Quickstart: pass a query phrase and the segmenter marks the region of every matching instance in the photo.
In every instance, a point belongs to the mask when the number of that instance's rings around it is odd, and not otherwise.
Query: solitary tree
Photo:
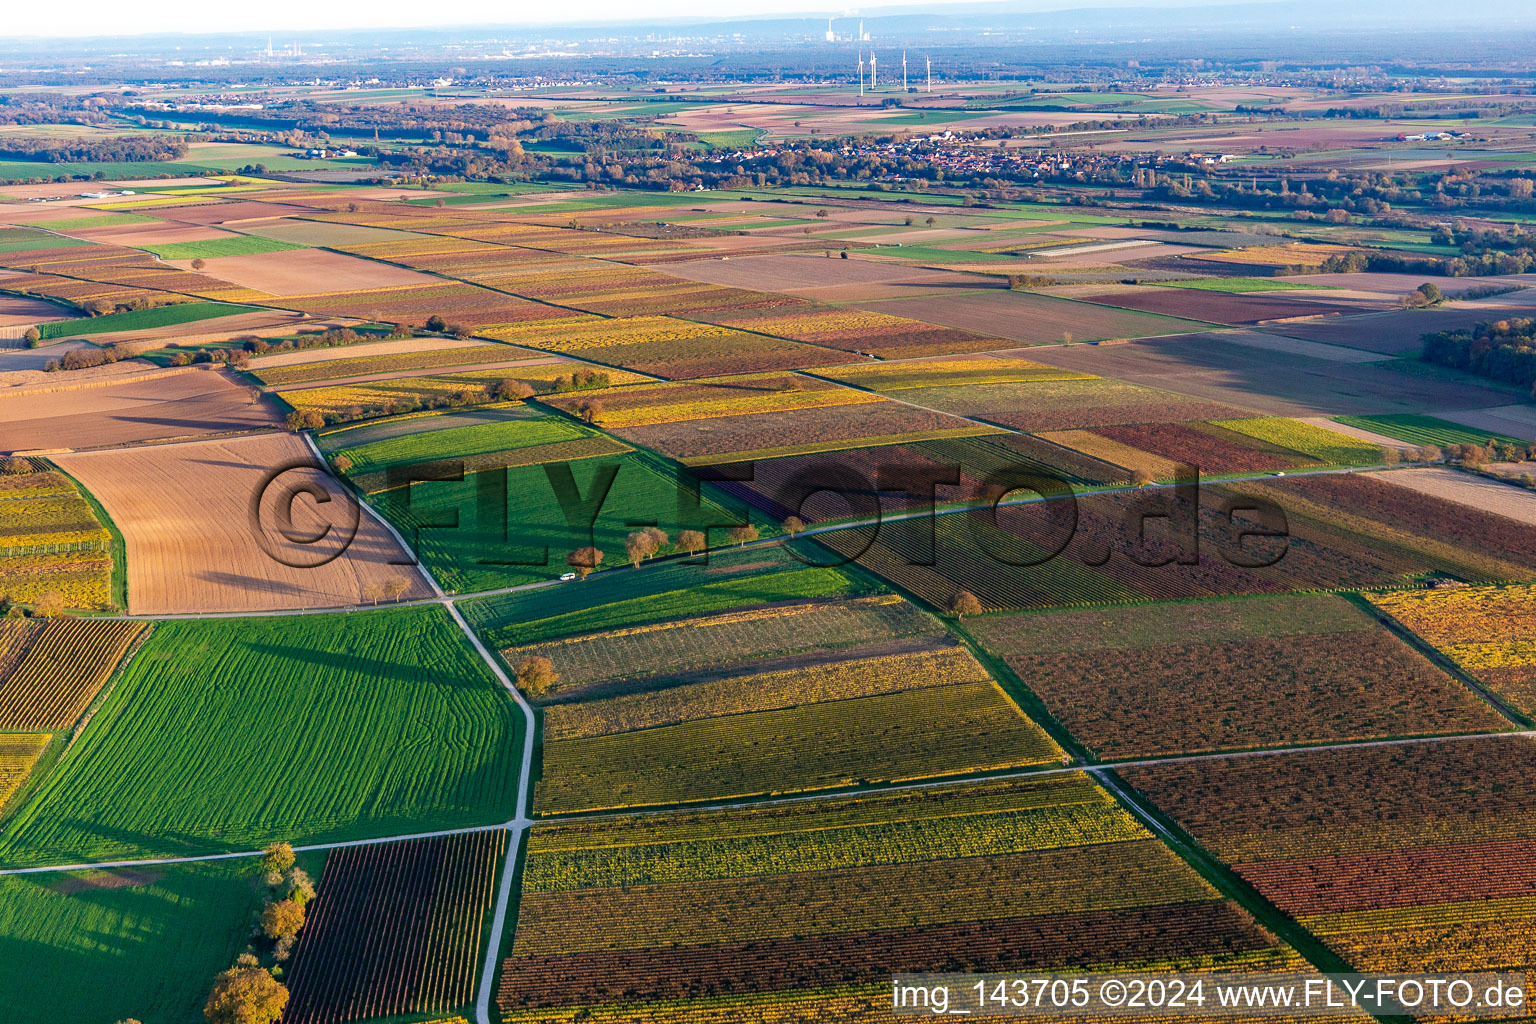
[[[63,614],[66,606],[64,596],[58,591],[49,589],[36,597],[33,602],[34,612],[38,615],[45,618],[53,618]]]
[[[757,527],[750,524],[732,527],[727,534],[729,540],[742,546],[749,542],[756,541],[760,535]]]
[[[267,971],[253,964],[234,967],[220,974],[216,980],[204,1009],[204,1015],[209,1024],[271,1024],[280,1018],[288,1001],[289,991]]]
[[[962,619],[966,616],[980,614],[983,610],[981,604],[976,596],[968,590],[961,589],[956,591],[951,597],[948,603],[948,608],[951,614],[957,619]]]
[[[425,323],[426,330],[434,332],[440,332],[444,330],[446,326],[446,322],[442,316],[434,314],[428,317]]]
[[[599,567],[604,557],[604,553],[592,546],[586,546],[572,552],[566,556],[566,564],[574,570],[580,579],[584,580],[587,575]]]
[[[384,581],[383,586],[386,597],[392,600],[398,600],[409,591],[411,584],[406,578],[395,576]]]
[[[352,469],[354,464],[351,458],[345,455],[337,455],[332,460],[332,464],[335,470],[339,473],[344,474],[348,472]]]
[[[361,595],[362,599],[376,606],[384,594],[383,588],[381,584],[376,582],[368,584],[362,588]]]
[[[605,404],[599,400],[591,400],[580,403],[578,411],[583,420],[590,424],[595,424],[601,417],[605,411]]]
[[[798,516],[790,515],[782,522],[782,529],[792,537],[806,528],[804,523]]]
[[[542,656],[529,656],[520,660],[515,669],[518,685],[528,695],[536,697],[544,695],[559,678],[550,659]]]
[[[305,923],[305,910],[303,905],[291,899],[284,899],[267,904],[262,913],[262,931],[268,938],[276,940],[285,936],[296,935]]]
[[[934,227],[936,223],[936,219],[932,216],[928,216],[925,221],[925,225],[930,228]]]
[[[1135,469],[1131,475],[1131,482],[1133,486],[1140,487],[1148,486],[1153,483],[1153,478],[1150,472],[1144,469]]]
[[[41,342],[41,332],[35,325],[28,328],[24,334],[24,340],[27,348],[38,348]]]
[[[206,262],[201,258],[194,258],[189,266],[195,271],[201,271],[206,267]]]
[[[707,541],[704,532],[693,530],[683,530],[678,537],[678,545],[691,555],[696,555],[706,547]]]
[[[325,426],[325,420],[322,414],[315,410],[307,410],[302,414],[301,421],[303,427],[310,429],[319,429]]]

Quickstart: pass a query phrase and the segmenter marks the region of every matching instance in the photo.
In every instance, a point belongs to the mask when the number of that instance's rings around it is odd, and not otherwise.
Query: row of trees
[[[203,1010],[208,1024],[273,1024],[281,1018],[290,994],[280,979],[306,917],[306,906],[316,893],[308,874],[298,866],[292,848],[284,842],[268,846],[257,867],[267,892],[250,943],[231,968],[217,976]]]

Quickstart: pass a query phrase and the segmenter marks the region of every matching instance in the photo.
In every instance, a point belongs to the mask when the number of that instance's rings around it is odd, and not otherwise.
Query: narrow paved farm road
[[[535,716],[532,708],[503,669],[497,656],[487,649],[459,611],[452,599],[444,601],[447,611],[492,672],[507,690],[522,713],[524,721],[521,761],[515,815],[504,827],[510,830],[506,854],[478,989],[476,1008],[477,1024],[492,1024],[490,1012],[491,987],[504,933],[519,846],[524,832],[530,823],[527,814],[531,800],[531,778],[535,736]]]

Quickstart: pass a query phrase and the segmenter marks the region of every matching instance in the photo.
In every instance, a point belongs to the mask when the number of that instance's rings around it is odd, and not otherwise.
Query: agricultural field
[[[1269,444],[1300,453],[1323,465],[1358,466],[1381,464],[1384,454],[1380,447],[1319,426],[1289,419],[1273,417],[1257,417],[1237,420],[1218,421],[1212,425]]]
[[[1532,623],[1536,623],[1536,589],[1527,584],[1497,587],[1465,587],[1369,595],[1373,605],[1431,645],[1521,714],[1536,716],[1536,647],[1530,640]]]
[[[837,601],[812,600],[787,602],[578,635],[503,650],[503,657],[512,665],[527,657],[549,657],[561,679],[545,696],[550,701],[593,691],[605,684],[620,684],[650,677],[718,669],[729,665],[889,640],[944,635],[938,623],[899,596],[883,594]]]
[[[1281,296],[1272,291],[1226,291],[1207,289],[1147,287],[1081,295],[1082,301],[1191,320],[1235,326],[1280,322],[1295,319],[1356,313],[1363,309],[1360,305],[1329,301],[1326,293]]]
[[[889,1019],[879,997],[892,971],[1090,968],[1120,963],[1242,970],[1297,965],[1298,956],[1200,878],[1082,773],[1031,781],[980,783],[884,795],[836,798],[754,809],[650,815],[537,826],[530,836],[515,938],[501,969],[496,999],[507,1021],[677,1019],[719,1021],[813,1016],[862,1022]]]
[[[1434,413],[1509,405],[1511,393],[1437,373],[1414,372],[1424,364],[1402,360],[1379,360],[1357,350],[1265,335],[1207,332],[1199,334],[1138,340],[1121,346],[1085,345],[1040,347],[1029,351],[1030,359],[1176,394],[1186,399],[1225,404],[1254,412],[1231,412],[1216,419],[1260,414],[1285,417]]]
[[[766,459],[879,445],[1002,433],[996,426],[849,389],[840,389],[846,404],[814,406],[787,417],[773,412],[727,415],[615,429],[619,436],[636,445],[653,449],[686,465],[709,465],[753,459]]]
[[[817,542],[936,606],[945,606],[960,589],[969,590],[989,609],[1051,608],[1270,593],[1412,587],[1442,576],[1487,583],[1522,581],[1536,574],[1536,527],[1354,474],[1331,474],[1209,485],[1200,489],[1198,504],[1169,490],[1083,496],[1000,509],[995,519],[986,511],[941,515],[935,521],[932,565],[912,556],[927,551],[894,530],[859,527],[816,535]],[[750,499],[769,515],[789,514],[770,497],[750,492]],[[1284,537],[1262,533],[1284,522]]]
[[[1129,383],[1085,375],[1061,376],[1056,379],[933,387],[913,387],[900,394],[902,401],[1029,432],[1174,421],[1178,422],[1241,417],[1241,409]]]
[[[544,708],[543,771],[534,799],[538,807],[551,812],[681,803],[839,787],[870,781],[894,781],[1042,765],[1055,761],[1061,753],[1042,730],[1017,709],[968,652],[948,641],[934,639],[891,654],[882,643],[850,648],[831,658],[819,656],[739,669],[679,675],[657,681],[660,688],[610,688],[573,694]]]
[[[25,471],[0,473],[0,590],[16,602],[32,602],[46,594],[57,593],[69,607],[94,610],[111,607],[115,601],[112,589],[114,565],[113,540],[94,509],[71,479],[51,468],[40,468],[39,460],[18,460]]]
[[[1005,339],[1011,343],[991,346],[997,349],[1021,346],[1035,346],[1176,334],[1200,329],[1198,323],[1155,314],[1022,291],[990,290],[967,294],[938,294],[912,298],[897,298],[851,303],[858,308],[963,330],[979,337]]]
[[[1416,356],[1422,351],[1424,335],[1438,332],[1473,328],[1477,323],[1509,316],[1529,315],[1530,310],[1512,306],[1485,305],[1468,303],[1446,308],[1424,309],[1401,309],[1278,325],[1274,329],[1289,336],[1360,349],[1392,356]],[[1418,285],[1416,281],[1401,290],[1406,291]],[[1499,304],[1502,297],[1488,301]]]
[[[819,599],[835,599],[868,596],[875,588],[837,568],[812,565],[809,552],[780,545],[762,549],[707,551],[697,558],[656,564],[640,575],[597,573],[576,588],[505,594],[465,602],[461,607],[468,621],[494,646],[505,649],[600,630],[616,630],[750,606]]]
[[[829,348],[888,359],[903,359],[937,355],[990,350],[1009,346],[1006,341],[886,312],[808,303],[755,311],[739,311],[728,308],[688,314],[689,318],[715,323],[753,333],[787,338]]]
[[[605,321],[595,317],[575,318],[545,326],[536,322],[484,329],[479,333],[490,338],[666,379],[687,379],[735,373],[812,367],[859,361],[859,356],[786,339],[665,316],[634,316]]]
[[[1089,375],[1017,358],[990,356],[986,357],[956,357],[933,359],[916,359],[855,365],[819,370],[816,374],[881,393],[902,391],[927,387],[1013,383],[1041,381],[1092,379]]]
[[[150,243],[139,246],[167,261],[202,259],[213,259],[236,256],[245,256],[303,248],[298,245],[254,236],[240,235],[227,235],[205,240],[159,244]]]
[[[82,1021],[133,1017],[148,1024],[195,1024],[202,1019],[202,1005],[214,976],[230,964],[246,942],[249,923],[258,905],[248,861],[216,861],[142,868],[0,876],[0,940],[10,952],[0,959],[0,984],[5,988],[7,1016]]]
[[[528,358],[529,352],[508,347],[478,344],[452,348],[382,354],[371,353],[347,358],[329,358],[312,362],[267,367],[259,360],[247,370],[262,383],[271,387],[376,374],[385,375],[406,371],[473,364],[492,364]]]
[[[466,1006],[473,998],[481,958],[481,925],[494,900],[495,886],[507,839],[505,830],[494,829],[441,837],[345,848],[330,852],[317,888],[321,895],[294,948],[288,980],[291,999],[282,1019],[297,1024],[326,1024],[406,1013],[424,1013]]]
[[[679,531],[735,522],[737,517],[704,495],[696,509],[681,507],[679,477],[633,452],[548,465],[529,465],[472,473],[460,479],[426,480],[373,495],[374,506],[402,535],[445,590],[464,592],[488,590],[558,577],[567,571],[566,555],[592,545],[605,554],[604,568],[623,565],[624,539],[637,522],[653,522],[675,542]],[[572,523],[562,505],[574,509],[589,506],[587,527],[579,517]],[[724,541],[718,531],[713,543]]]
[[[1193,466],[1206,476],[1294,469],[1318,464],[1305,454],[1272,445],[1244,433],[1209,424],[1154,423],[1100,428],[1095,431],[1063,431],[1043,433],[1042,437],[1132,471],[1143,470],[1156,479],[1173,479],[1178,465]]]
[[[134,614],[218,610],[232,611],[337,607],[426,595],[430,592],[408,553],[317,464],[302,441],[294,435],[266,435],[63,456],[57,461],[97,497],[123,535],[127,554],[128,610]],[[327,501],[295,497],[291,506],[283,500],[287,481],[315,488]],[[267,478],[282,469],[285,483],[271,487]],[[330,531],[312,546],[303,540]],[[253,497],[259,501],[254,525],[251,513]]]
[[[526,406],[486,409],[497,416],[477,423],[411,432],[355,445],[346,445],[346,429],[331,436],[342,444],[331,451],[332,463],[347,460],[346,474],[368,494],[389,488],[389,469],[449,461],[467,473],[624,453],[626,446],[574,422],[538,412]],[[443,417],[420,417],[428,427]]]
[[[526,383],[536,391],[553,391],[559,380],[580,373],[593,374],[613,385],[647,380],[640,374],[594,366],[557,357],[516,359],[496,369],[477,369],[431,374],[391,377],[357,383],[314,386],[296,385],[279,391],[280,401],[294,410],[318,412],[330,422],[343,422],[400,413],[440,405],[454,407],[487,403],[497,400],[494,390],[502,381]]]
[[[1443,446],[1455,444],[1484,446],[1497,443],[1523,446],[1528,443],[1514,437],[1476,430],[1431,416],[1407,414],[1368,416],[1342,416],[1337,418],[1340,423],[1417,445]]]
[[[0,807],[4,807],[11,801],[26,782],[52,738],[49,734],[0,733]]]
[[[1091,753],[1106,760],[1181,753],[1425,734],[1507,730],[1514,726],[1477,696],[1342,598],[1308,595],[1133,608],[985,616],[967,628],[990,651],[1002,659]]]
[[[1529,970],[1532,960],[1528,939],[1533,829],[1528,787],[1520,782],[1531,770],[1534,750],[1528,739],[1512,738],[1382,747],[1125,769],[1122,777],[1263,895],[1317,936],[1356,970],[1374,972],[1485,970]]]
[[[236,384],[226,373],[201,366],[134,373],[89,387],[71,388],[65,379],[65,390],[31,389],[0,399],[0,452],[91,448],[145,441],[247,431],[274,426],[279,421],[269,403],[253,399],[249,389]]]
[[[0,857],[9,864],[69,863],[241,850],[273,840],[330,841],[505,821],[515,808],[519,719],[513,705],[445,613],[430,607],[339,616],[165,621],[157,626],[78,739],[0,832]]]
[[[1148,282],[1158,286],[1241,294],[1276,291],[1307,291],[1334,290],[1327,284],[1297,282],[1283,278],[1261,277],[1215,277],[1163,282]]]
[[[26,631],[18,629],[25,651],[0,676],[0,729],[62,731],[75,723],[146,628],[145,622],[65,617]]]
[[[90,337],[155,328],[167,327],[253,312],[257,311],[255,307],[216,302],[184,302],[128,312],[114,313],[85,320],[58,321],[41,325],[40,330],[46,340],[79,336]]]

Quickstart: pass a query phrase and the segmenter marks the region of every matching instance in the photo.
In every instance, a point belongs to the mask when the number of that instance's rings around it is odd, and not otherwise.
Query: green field
[[[147,244],[136,246],[167,260],[213,259],[223,257],[250,255],[306,248],[302,245],[254,236],[238,235],[198,241],[155,245]]]
[[[40,329],[43,339],[50,340],[71,337],[91,336],[165,327],[258,311],[258,307],[218,302],[190,302],[110,314],[83,320],[60,321],[41,325]]]
[[[1175,281],[1144,282],[1161,287],[1181,288],[1239,294],[1276,291],[1316,290],[1338,290],[1332,286],[1304,283],[1289,283],[1283,278],[1232,277],[1228,278],[1203,278]]]
[[[99,187],[85,180],[99,174],[109,180],[127,180],[190,176],[211,172],[226,173],[247,165],[260,164],[269,170],[280,171],[339,169],[358,170],[374,166],[374,161],[365,157],[318,160],[304,159],[289,148],[256,144],[224,143],[197,144],[187,157],[171,161],[94,161],[71,163],[17,160],[0,160],[0,181],[20,181],[37,180],[66,182],[82,191]]]
[[[576,185],[569,183],[521,182],[502,183],[488,182],[444,182],[431,184],[428,188],[433,191],[467,194],[489,198],[575,189]]]
[[[296,843],[343,840],[504,821],[516,807],[518,712],[460,632],[439,607],[350,614],[164,622],[144,645],[90,725],[0,834],[0,863],[11,865],[84,862],[253,849],[278,839]]]
[[[470,456],[579,439],[596,434],[567,420],[551,416],[538,416],[416,433],[339,450],[336,454],[352,459],[354,473],[369,469]]]
[[[764,549],[710,553],[707,565],[691,565],[680,559],[648,567],[644,572],[597,575],[583,582],[474,600],[459,606],[468,621],[497,648],[532,643],[583,632],[614,629],[786,600],[851,597],[876,590],[837,569],[808,566],[792,557],[783,546]]]
[[[0,228],[0,254],[46,249],[85,246],[95,244],[88,241],[64,237],[27,228]]]
[[[119,213],[73,218],[61,220],[27,222],[34,226],[46,228],[51,231],[64,231],[102,228],[152,222],[159,219],[150,216],[133,213]]]
[[[568,553],[592,543],[605,553],[604,568],[624,564],[623,538],[644,522],[653,522],[674,538],[679,530],[732,521],[734,516],[705,498],[701,522],[679,520],[678,482],[636,454],[588,459],[566,463],[580,495],[563,511],[548,474],[559,469],[535,465],[480,473],[470,473],[461,481],[430,481],[386,492],[377,499],[377,507],[397,528],[447,590],[461,592],[488,590],[555,578],[568,570],[564,560]],[[593,499],[597,474],[612,475],[611,486],[596,513],[577,507]],[[717,530],[712,540],[722,542],[724,533]],[[567,519],[567,510],[578,519],[574,525]]]
[[[0,877],[0,990],[4,990],[4,1020],[108,1022],[132,1017],[147,1024],[201,1024],[203,999],[215,975],[229,966],[243,947],[258,898],[252,883],[250,860],[170,865],[137,872],[74,872]]]
[[[1430,416],[1410,414],[1346,416],[1333,417],[1338,422],[1413,444],[1443,446],[1454,444],[1486,445],[1491,442],[1504,442],[1524,446],[1529,442],[1506,435],[1477,430]]]

